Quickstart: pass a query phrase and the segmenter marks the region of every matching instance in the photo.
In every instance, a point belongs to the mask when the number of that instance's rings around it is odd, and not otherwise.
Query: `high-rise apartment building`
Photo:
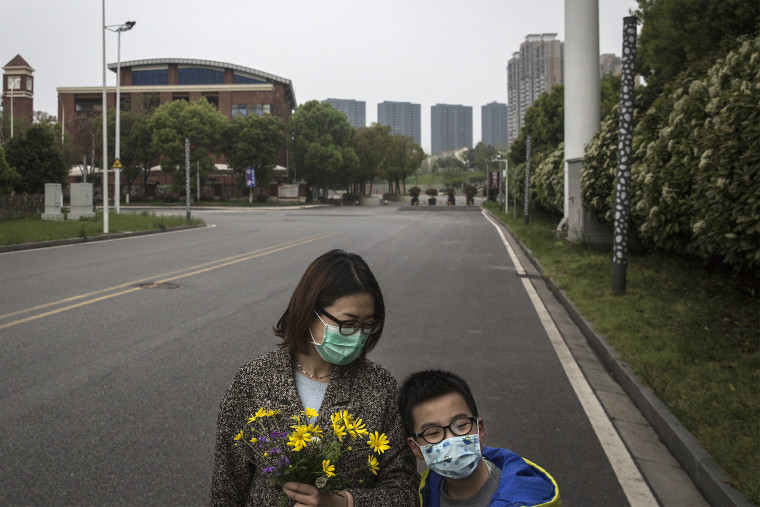
[[[321,102],[325,103],[329,103],[332,107],[346,115],[349,123],[355,128],[361,128],[366,126],[366,103],[363,101],[359,101],[351,99],[343,99],[329,98]]]
[[[494,102],[481,106],[481,131],[483,144],[487,146],[489,145],[498,149],[506,149],[508,138],[507,134],[508,114],[508,108],[507,104]]]
[[[385,101],[378,104],[378,123],[382,125],[387,125],[391,126],[391,133],[405,135],[411,137],[417,144],[421,144],[421,108],[420,104],[413,104],[409,102],[401,102]]]
[[[508,126],[508,144],[518,137],[523,124],[525,112],[542,93],[563,82],[564,43],[556,38],[556,34],[531,34],[526,36],[525,41],[521,44],[519,52],[514,53],[507,66],[507,84],[509,109]]]
[[[608,74],[612,74],[616,76],[621,75],[622,69],[622,59],[614,54],[608,54],[610,53],[600,55],[599,62],[600,74],[600,78]]]
[[[431,107],[431,151],[434,156],[446,151],[455,150],[462,148],[472,148],[473,137],[472,132],[472,106],[437,104]]]

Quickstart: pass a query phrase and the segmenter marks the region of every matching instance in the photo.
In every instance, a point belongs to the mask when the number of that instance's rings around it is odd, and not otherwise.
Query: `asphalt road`
[[[109,241],[0,254],[0,505],[78,504],[197,505],[208,504],[218,405],[238,366],[276,346],[271,330],[308,263],[328,249],[341,248],[363,255],[377,276],[386,299],[387,322],[383,338],[369,358],[388,368],[400,380],[413,371],[433,367],[454,370],[470,382],[486,426],[486,445],[509,448],[547,469],[558,481],[564,505],[629,505],[620,485],[494,227],[478,212],[405,212],[393,207],[294,210],[198,211],[211,227]],[[165,283],[164,288],[139,288],[153,282]]]

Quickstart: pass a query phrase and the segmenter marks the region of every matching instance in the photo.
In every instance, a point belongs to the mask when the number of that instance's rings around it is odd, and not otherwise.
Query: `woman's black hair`
[[[315,311],[329,307],[339,299],[347,296],[366,293],[374,298],[374,320],[385,320],[385,309],[383,297],[377,281],[363,258],[355,254],[336,249],[323,254],[311,263],[293,292],[288,306],[274,328],[275,335],[282,338],[281,347],[289,349],[293,352],[307,353],[310,339],[309,328],[315,317]],[[383,327],[369,336],[361,357],[374,348],[382,333]]]

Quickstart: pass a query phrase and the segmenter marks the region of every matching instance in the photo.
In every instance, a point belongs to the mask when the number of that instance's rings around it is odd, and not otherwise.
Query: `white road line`
[[[522,278],[522,282],[566,374],[593,428],[630,504],[634,507],[645,506],[657,506],[658,504],[645,480],[640,473],[631,456],[584,376],[531,282],[528,278]],[[500,224],[496,223],[487,213],[482,212],[486,219],[496,228],[519,275],[524,275],[525,271],[503,232]]]

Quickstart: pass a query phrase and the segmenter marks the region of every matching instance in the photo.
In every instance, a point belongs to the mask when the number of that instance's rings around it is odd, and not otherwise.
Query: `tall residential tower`
[[[508,140],[509,144],[518,137],[523,124],[525,112],[542,93],[563,82],[564,43],[556,38],[556,34],[531,34],[526,36],[525,41],[521,44],[519,52],[514,53],[507,66],[507,81],[509,112],[508,129]]]
[[[434,156],[446,151],[455,150],[462,148],[472,148],[473,139],[472,124],[472,106],[437,104],[431,107],[431,151]]]
[[[507,149],[507,144],[508,138],[507,134],[508,114],[508,108],[507,104],[494,102],[481,106],[481,131],[483,144],[487,146],[489,145],[497,149]]]
[[[359,101],[351,99],[343,99],[329,98],[321,102],[325,103],[329,103],[332,107],[346,115],[349,123],[355,128],[361,128],[366,126],[366,103],[363,101]]]
[[[411,137],[417,144],[421,144],[421,108],[420,104],[413,104],[409,102],[401,102],[385,101],[378,104],[378,123],[382,125],[391,125],[391,134],[399,134]]]

